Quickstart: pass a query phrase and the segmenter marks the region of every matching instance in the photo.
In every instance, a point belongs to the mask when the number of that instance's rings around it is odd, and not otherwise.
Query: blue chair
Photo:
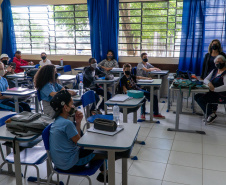
[[[49,138],[51,126],[53,124],[51,124],[47,127],[46,127],[42,133],[42,137],[43,139],[45,148],[47,153],[49,165],[50,165],[51,174],[49,176],[47,181],[47,185],[49,184],[52,177],[55,172],[57,175],[57,180],[59,185],[59,175],[68,175],[67,184],[68,185],[69,183],[70,177],[71,175],[76,176],[81,176],[87,178],[89,182],[89,185],[93,184],[92,183],[91,180],[89,176],[90,176],[96,173],[96,171],[100,168],[103,163],[105,164],[103,160],[101,160],[95,161],[86,166],[85,169],[82,170],[78,172],[74,173],[67,173],[58,169],[54,167],[53,168],[51,156],[49,152],[50,147],[49,142]]]
[[[113,120],[113,116],[112,114],[110,115],[106,115],[98,114],[91,116],[89,116],[90,109],[90,105],[94,104],[95,106],[95,111],[96,109],[96,103],[94,91],[88,91],[81,97],[84,113],[86,122],[83,128],[83,132],[85,128],[85,127],[89,128],[90,127],[90,123],[93,123],[96,118],[106,119],[111,120]]]
[[[35,67],[35,68],[39,68],[40,66],[40,64],[36,64]]]
[[[39,102],[41,113],[44,113],[41,99],[40,90],[37,90],[37,97]]]
[[[72,73],[71,66],[69,65],[65,65],[64,68],[64,72],[71,72],[72,75]]]
[[[137,67],[133,67],[132,70],[132,74],[136,76],[137,71]]]
[[[29,145],[27,146],[32,148],[26,148],[20,152],[20,155],[21,165],[26,165],[26,166],[24,174],[24,179],[26,176],[27,166],[33,166],[36,168],[37,172],[37,178],[34,178],[37,180],[38,184],[40,184],[39,169],[37,165],[41,164],[47,159],[47,155],[44,146],[37,146],[31,147],[34,145],[35,145],[42,140],[37,138],[36,142],[33,142],[32,145],[27,144]],[[0,144],[0,151],[3,161],[3,162],[0,166],[0,170],[6,164],[14,164],[14,154],[13,152],[11,153],[6,157],[5,158],[4,153],[2,148],[2,144]],[[6,120],[16,114],[10,114],[12,115],[8,115],[0,119],[1,126],[4,125]]]

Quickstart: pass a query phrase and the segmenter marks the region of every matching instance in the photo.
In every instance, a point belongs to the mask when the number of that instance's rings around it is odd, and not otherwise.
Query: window
[[[119,56],[139,56],[143,52],[147,52],[149,56],[156,57],[179,57],[180,47],[181,32],[182,20],[183,0],[168,0],[166,1],[160,1],[119,3],[119,41],[118,45],[119,51]]]
[[[17,49],[22,51],[23,53],[32,54],[39,54],[44,51],[48,54],[87,55],[91,55],[90,34],[88,15],[87,4],[78,4],[76,5],[64,5],[36,6],[16,7],[12,7],[16,39],[17,45]]]

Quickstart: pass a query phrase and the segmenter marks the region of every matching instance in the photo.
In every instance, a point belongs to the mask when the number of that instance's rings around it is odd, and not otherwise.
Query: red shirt
[[[24,69],[20,68],[20,66],[24,66],[28,65],[28,62],[22,59],[19,59],[15,57],[14,56],[13,61],[15,64],[16,62],[16,66],[15,73],[19,73],[24,71]]]

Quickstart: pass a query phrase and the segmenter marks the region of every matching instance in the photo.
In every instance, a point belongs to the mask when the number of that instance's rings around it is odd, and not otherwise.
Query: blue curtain
[[[2,4],[1,5],[2,12],[3,30],[2,50],[2,53],[8,54],[8,55],[12,60],[13,58],[17,48],[16,47],[16,42],[14,28],[12,13],[11,7],[10,0],[3,0]]]
[[[109,50],[113,50],[116,59],[118,60],[118,40],[119,18],[119,0],[109,0],[108,6],[107,4],[107,0],[87,0],[88,9],[88,13],[90,28],[91,49],[92,53],[92,57],[96,58],[96,59],[98,63],[102,60],[106,58],[107,52]]]
[[[226,0],[184,0],[183,8],[182,25],[181,44],[180,51],[179,66],[179,70],[187,71],[187,70],[191,71],[197,75],[201,74],[204,57],[207,52],[208,52],[208,48],[210,43],[213,39],[217,39],[221,41],[223,48],[226,48],[225,27],[225,6]]]

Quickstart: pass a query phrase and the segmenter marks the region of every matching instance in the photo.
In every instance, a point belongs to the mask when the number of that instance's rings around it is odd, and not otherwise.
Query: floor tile
[[[186,166],[191,167],[198,168],[202,168],[202,156],[201,154],[187,153],[183,152],[171,151],[168,163],[171,164]]]
[[[163,185],[186,185],[184,184],[180,184],[172,182],[163,181],[162,184]],[[188,184],[187,183],[187,185],[188,185]]]
[[[147,137],[151,129],[149,128],[141,127],[138,133],[139,136]]]
[[[152,128],[148,136],[149,137],[163,138],[166,139],[174,139],[175,132],[171,132],[163,129],[160,129]]]
[[[203,154],[210,155],[218,156],[222,157],[226,157],[226,146],[220,145],[219,145],[203,144]]]
[[[157,180],[148,178],[144,178],[135,176],[128,175],[128,185],[161,185],[162,183],[162,181],[161,180]]]
[[[153,138],[147,137],[146,141],[145,139],[146,145],[144,146],[148,147],[161,149],[170,150],[172,146],[173,140],[164,139],[158,138]]]
[[[203,155],[203,168],[205,169],[214,170],[221,171],[225,171],[226,173],[226,159],[225,157],[211,156],[207,155]]]
[[[225,185],[226,183],[226,172],[220,172],[218,171],[206,170],[204,168],[203,173],[203,185]]]
[[[207,144],[211,144],[216,145],[214,144],[221,145],[226,145],[226,136],[222,135],[204,135],[203,138],[203,143]]]
[[[173,165],[168,164],[166,170],[164,177],[164,181],[167,181],[179,183],[193,185],[202,185],[202,169],[187,167],[183,166]]]
[[[168,150],[156,149],[152,148],[142,147],[137,156],[139,160],[145,160],[155,162],[167,163],[169,157],[170,151]]]
[[[174,141],[173,143],[172,150],[175,151],[187,152],[191,153],[195,153],[202,154],[202,144],[200,143],[189,142],[181,141]]]
[[[185,141],[189,142],[202,143],[202,135],[198,134],[187,133],[181,132],[177,132],[175,136],[175,140],[180,141]]]
[[[134,161],[130,169],[129,170],[128,174],[131,175],[142,177],[150,178],[155,179],[161,180],[163,179],[164,171],[165,173],[166,164],[153,162],[138,160],[139,161]]]

